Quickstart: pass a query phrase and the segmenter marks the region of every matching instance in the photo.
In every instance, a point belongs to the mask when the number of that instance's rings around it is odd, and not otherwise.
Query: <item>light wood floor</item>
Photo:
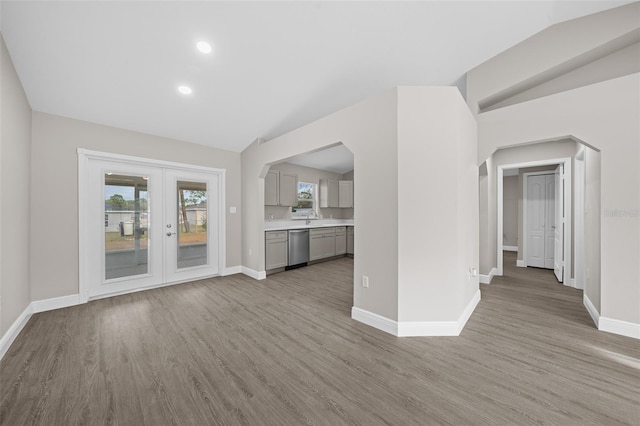
[[[398,338],[351,320],[353,263],[347,258],[269,276],[261,283],[240,275],[202,281],[100,300],[85,305],[34,315],[0,364],[0,422],[4,425],[97,425],[108,424],[131,425],[304,425],[516,424],[600,425],[640,424],[640,341],[597,331],[582,304],[582,292],[555,284],[552,271],[515,269],[513,254],[506,253],[505,274],[482,288],[482,299],[460,337],[434,338]]]

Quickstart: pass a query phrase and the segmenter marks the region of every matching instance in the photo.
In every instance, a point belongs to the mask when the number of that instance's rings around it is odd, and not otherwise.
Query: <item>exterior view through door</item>
[[[224,172],[218,170],[149,162],[142,159],[114,158],[89,153],[78,159],[85,164],[81,171],[85,176],[81,191],[80,213],[86,212],[85,219],[80,222],[84,251],[81,255],[81,288],[84,284],[87,298],[95,298],[217,275],[221,269],[221,211],[223,207],[221,191]]]
[[[526,218],[525,222],[526,244],[526,266],[553,269],[559,282],[563,282],[564,246],[564,192],[562,165],[558,165],[554,171],[548,172],[530,173],[526,174]]]

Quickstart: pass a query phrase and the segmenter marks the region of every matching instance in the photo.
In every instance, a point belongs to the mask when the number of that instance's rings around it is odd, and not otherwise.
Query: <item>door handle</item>
[[[171,236],[176,234],[175,232],[171,233],[173,232],[167,232],[166,235],[170,237]]]

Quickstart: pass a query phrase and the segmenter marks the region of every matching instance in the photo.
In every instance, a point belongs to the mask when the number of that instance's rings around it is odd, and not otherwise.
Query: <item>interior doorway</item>
[[[553,269],[558,282],[564,282],[564,255],[563,250],[565,230],[565,209],[563,193],[564,189],[563,181],[564,177],[563,165],[559,164],[549,171],[523,173],[523,246],[523,266],[549,269]]]
[[[497,213],[497,275],[501,276],[504,272],[503,250],[505,249],[504,239],[504,182],[505,170],[530,168],[545,166],[553,166],[554,170],[536,174],[533,176],[549,174],[553,177],[535,178],[531,181],[537,183],[539,192],[538,196],[547,199],[547,192],[553,195],[554,203],[541,201],[532,205],[539,210],[534,220],[540,225],[536,231],[535,240],[531,245],[539,248],[529,256],[528,250],[527,231],[523,232],[523,237],[516,250],[523,250],[522,256],[518,261],[518,266],[536,266],[553,269],[558,280],[569,286],[571,282],[572,250],[572,193],[571,170],[572,158],[562,158],[501,165],[497,165]],[[523,223],[527,223],[527,206],[523,206]],[[527,259],[539,257],[538,263],[527,265]],[[523,205],[525,199],[524,192],[527,188],[526,184],[523,188]]]

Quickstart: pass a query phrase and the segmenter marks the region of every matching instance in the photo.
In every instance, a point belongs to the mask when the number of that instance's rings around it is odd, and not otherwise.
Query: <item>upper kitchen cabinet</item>
[[[353,208],[353,181],[339,181],[339,200],[338,207],[343,208]]]
[[[322,179],[319,181],[320,193],[319,192],[320,200],[320,208],[353,208],[353,181],[346,181],[331,179]]]
[[[271,206],[277,206],[279,201],[279,195],[278,197],[279,189],[279,171],[275,170],[269,170],[265,178],[265,187],[264,204]]]
[[[265,185],[264,204],[268,206],[293,206],[297,204],[297,175],[286,173],[276,170],[269,170],[265,178]]]
[[[280,206],[297,206],[297,187],[298,179],[296,175],[280,172],[279,193],[279,198]]]
[[[339,181],[335,179],[319,179],[319,199],[321,208],[338,207],[339,203]]]

